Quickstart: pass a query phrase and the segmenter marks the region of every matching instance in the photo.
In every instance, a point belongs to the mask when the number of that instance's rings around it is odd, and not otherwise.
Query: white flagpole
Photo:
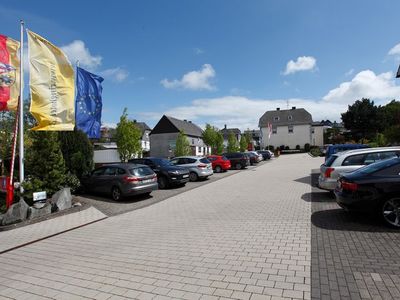
[[[23,191],[22,184],[24,180],[24,109],[23,92],[24,88],[23,75],[23,62],[24,58],[23,54],[24,48],[24,42],[23,38],[24,30],[24,22],[22,19],[20,22],[20,107],[19,111],[20,115],[19,121],[20,125],[19,127],[20,131],[19,160],[19,171],[20,191],[22,195]]]

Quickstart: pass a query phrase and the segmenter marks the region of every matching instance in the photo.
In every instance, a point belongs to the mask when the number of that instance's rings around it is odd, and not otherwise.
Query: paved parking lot
[[[235,174],[239,172],[244,172],[253,170],[253,169],[268,163],[271,161],[263,161],[257,164],[250,166],[243,170],[228,170],[227,172],[219,173],[215,173],[207,179],[194,182],[189,182],[183,187],[173,187],[163,190],[153,191],[150,196],[135,196],[126,198],[118,202],[113,201],[110,196],[103,195],[83,194],[79,200],[95,207],[105,214],[109,216],[117,215],[123,213],[148,206],[159,202],[184,192],[219,180]]]
[[[337,205],[334,199],[326,192],[314,187],[311,194],[306,196],[304,200],[312,202],[311,230],[312,234],[312,299],[400,299],[400,232],[384,226],[376,217],[366,214],[347,213]],[[313,186],[317,181],[319,170],[313,170]]]
[[[271,162],[182,193],[150,206],[108,218],[104,220],[0,255],[0,297],[18,299],[207,299],[310,299],[310,251],[310,203],[302,200],[300,196],[310,192],[310,185],[305,182],[314,161],[307,155],[282,157]]]

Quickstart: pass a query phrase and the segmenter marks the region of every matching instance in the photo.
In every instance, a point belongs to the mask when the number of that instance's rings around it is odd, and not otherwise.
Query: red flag
[[[15,110],[17,109],[19,93],[19,86],[20,82],[19,77],[19,65],[18,50],[20,46],[20,43],[6,36],[0,34],[0,111],[5,110]]]

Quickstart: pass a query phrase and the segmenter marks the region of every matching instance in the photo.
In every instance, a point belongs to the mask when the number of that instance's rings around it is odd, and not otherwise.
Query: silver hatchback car
[[[118,164],[105,165],[94,170],[89,176],[83,178],[82,182],[85,190],[89,192],[95,192],[107,194],[111,194],[113,200],[118,201],[124,198],[122,197],[143,194],[149,194],[153,191],[158,189],[157,176],[152,169],[145,165],[124,163],[120,163]]]
[[[400,147],[387,147],[365,148],[346,151],[337,153],[330,156],[325,163],[320,166],[320,173],[318,187],[332,192],[336,187],[338,178],[339,178],[340,174],[351,172],[356,170],[366,165],[389,158],[395,157],[400,155]]]
[[[188,169],[190,173],[189,174],[190,181],[196,181],[201,178],[201,179],[205,179],[212,175],[213,175],[212,163],[205,157],[189,156],[180,156],[182,157],[177,157],[170,160],[172,164],[178,166],[183,167]]]

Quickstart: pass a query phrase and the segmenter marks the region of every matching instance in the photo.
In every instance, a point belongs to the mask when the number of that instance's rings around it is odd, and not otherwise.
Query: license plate
[[[142,183],[148,183],[153,182],[153,179],[149,179],[147,180],[143,180]]]
[[[181,177],[185,178],[189,177],[189,175],[184,175]]]

